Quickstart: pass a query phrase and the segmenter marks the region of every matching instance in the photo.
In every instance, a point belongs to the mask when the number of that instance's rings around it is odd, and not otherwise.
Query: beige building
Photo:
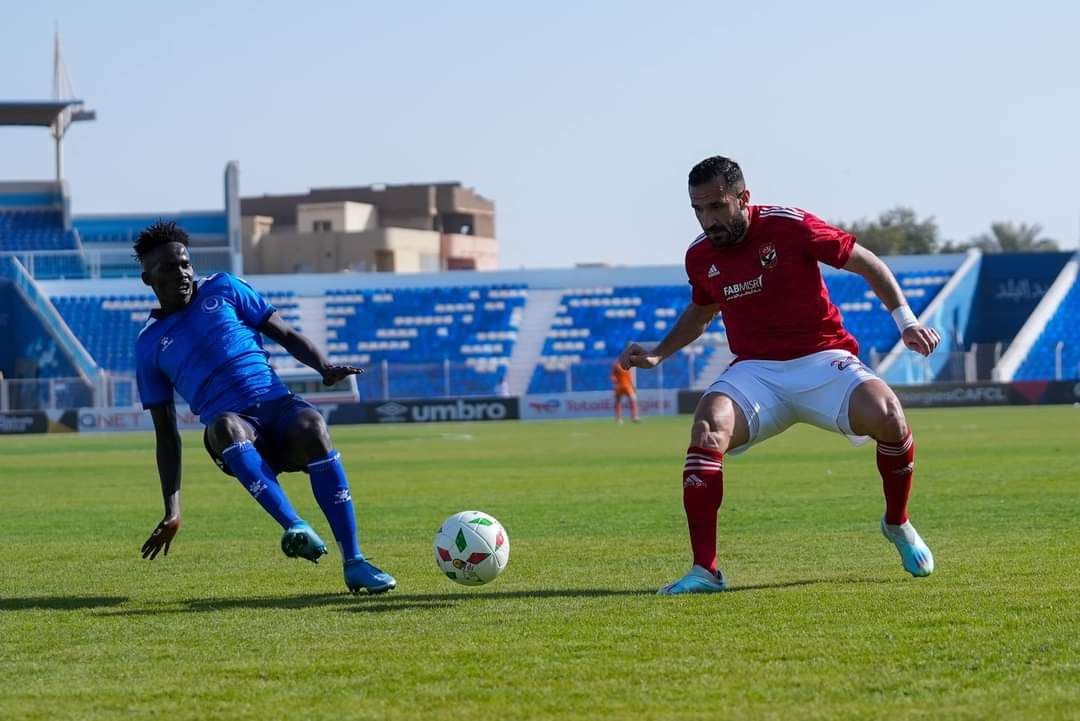
[[[332,272],[350,270],[360,272],[431,272],[443,270],[493,270],[498,268],[498,245],[494,235],[494,203],[457,183],[313,189],[304,195],[267,195],[241,199],[244,273]]]

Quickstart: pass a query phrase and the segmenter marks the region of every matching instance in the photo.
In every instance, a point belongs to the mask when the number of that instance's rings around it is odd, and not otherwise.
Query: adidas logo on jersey
[[[714,263],[709,268],[707,277],[710,279],[720,274]]]

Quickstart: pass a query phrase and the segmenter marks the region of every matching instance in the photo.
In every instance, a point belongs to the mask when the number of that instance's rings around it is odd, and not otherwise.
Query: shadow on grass
[[[81,610],[117,606],[129,601],[128,597],[102,596],[44,596],[42,597],[0,598],[0,611],[47,610]]]
[[[449,608],[458,604],[511,599],[557,599],[600,598],[624,596],[653,596],[656,592],[654,588],[641,589],[546,589],[511,591],[487,591],[483,590],[425,594],[390,593],[377,595],[352,595],[345,593],[239,597],[209,599],[203,598],[182,600],[164,607],[100,612],[99,616],[152,616],[189,613],[210,613],[222,611],[264,609],[297,610],[322,607],[337,608],[344,612],[363,613],[380,613]],[[876,579],[808,579],[737,586],[730,589],[726,593],[770,590],[840,583],[881,583]]]
[[[585,598],[651,595],[653,590],[569,589],[563,590],[548,589],[542,590],[461,592],[457,593],[411,594],[390,593],[375,595],[360,594],[355,596],[344,592],[331,594],[308,594],[285,596],[263,596],[182,600],[166,608],[134,609],[122,611],[102,611],[99,616],[148,616],[196,612],[213,612],[233,610],[268,609],[297,610],[318,607],[341,607],[341,610],[369,613],[451,607],[457,603],[518,598]]]
[[[814,580],[808,579],[782,582],[742,585],[736,585],[729,588],[725,593],[733,593],[749,591],[769,590],[821,584],[827,582],[819,579]]]

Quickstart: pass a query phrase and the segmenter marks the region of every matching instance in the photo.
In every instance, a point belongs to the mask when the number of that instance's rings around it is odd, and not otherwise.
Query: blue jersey
[[[153,312],[136,340],[136,370],[139,394],[144,408],[174,401],[174,388],[206,425],[223,412],[240,412],[262,402],[288,395],[288,390],[270,367],[258,328],[276,309],[244,281],[225,273],[218,273],[197,283],[190,302],[183,309],[166,314],[157,309]]]

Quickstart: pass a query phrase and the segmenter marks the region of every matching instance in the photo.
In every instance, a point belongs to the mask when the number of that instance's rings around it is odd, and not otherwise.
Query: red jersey
[[[830,301],[818,261],[840,268],[848,261],[855,243],[853,236],[800,209],[776,206],[751,206],[749,228],[742,242],[734,247],[715,248],[704,233],[688,247],[685,263],[694,303],[698,305],[719,305],[731,350],[738,360],[787,360],[830,349],[842,349],[858,355],[858,342],[842,325],[840,312]]]

